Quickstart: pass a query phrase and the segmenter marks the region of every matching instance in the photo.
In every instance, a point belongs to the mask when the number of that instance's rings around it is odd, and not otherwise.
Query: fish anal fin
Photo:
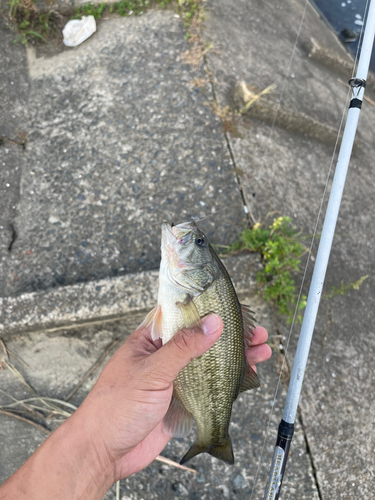
[[[141,324],[141,326],[149,327],[151,330],[151,336],[152,340],[156,340],[163,337],[162,324],[162,309],[159,305],[153,309],[149,312],[144,320]]]
[[[241,305],[241,309],[243,320],[244,335],[245,349],[246,349],[250,346],[252,337],[253,335],[253,330],[255,326],[255,323],[254,312],[250,310],[250,308],[246,305]]]
[[[163,424],[164,430],[167,435],[178,437],[186,437],[190,433],[192,426],[193,421],[192,416],[185,408],[178,398],[173,394],[169,408],[163,420]]]
[[[258,377],[255,371],[246,363],[246,368],[242,383],[240,389],[240,393],[251,389],[255,389],[260,387],[260,382]]]
[[[215,445],[209,445],[201,443],[195,441],[191,447],[181,460],[179,464],[184,464],[189,460],[201,453],[206,452],[212,456],[227,463],[232,465],[234,462],[234,456],[231,441],[229,435],[222,443]]]
[[[185,328],[202,327],[201,323],[201,319],[198,311],[190,294],[187,294],[186,298],[183,301],[175,303],[180,309],[183,316]]]

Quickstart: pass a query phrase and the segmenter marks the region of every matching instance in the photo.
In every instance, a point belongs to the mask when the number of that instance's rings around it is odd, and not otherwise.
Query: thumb
[[[215,314],[210,314],[202,319],[202,328],[183,329],[178,332],[162,347],[153,355],[154,369],[160,366],[168,379],[166,382],[172,382],[180,371],[193,359],[203,354],[211,348],[221,335],[223,330],[223,323],[221,317]]]

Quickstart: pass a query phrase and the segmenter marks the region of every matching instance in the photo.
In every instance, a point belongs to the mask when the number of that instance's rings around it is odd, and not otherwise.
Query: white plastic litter
[[[91,36],[96,30],[96,24],[94,16],[90,15],[91,16],[83,16],[81,20],[70,20],[65,26],[62,32],[63,34],[63,42],[66,46],[73,47],[77,46],[83,42]]]

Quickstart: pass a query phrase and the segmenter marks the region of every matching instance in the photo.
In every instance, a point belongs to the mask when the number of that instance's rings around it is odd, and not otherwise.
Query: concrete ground
[[[317,133],[316,124],[338,130],[347,92],[331,68],[309,56],[308,43],[313,36],[336,57],[349,57],[311,6],[307,6],[299,40],[293,49],[305,5],[303,1],[261,2],[218,0],[207,3],[204,39],[214,44],[198,67],[187,64],[188,45],[181,20],[171,11],[150,11],[137,18],[108,17],[100,21],[96,34],[79,47],[42,53],[12,42],[15,34],[0,24],[2,101],[0,191],[0,266],[1,334],[7,346],[30,366],[26,368],[13,356],[11,360],[40,394],[64,399],[115,338],[122,341],[155,303],[160,240],[159,224],[162,220],[179,221],[224,210],[201,224],[213,243],[231,244],[248,221],[264,221],[268,215],[289,215],[307,237],[313,231],[334,147]],[[375,472],[372,458],[375,447],[373,421],[374,412],[372,367],[375,345],[371,314],[375,303],[372,254],[375,232],[371,209],[374,203],[372,158],[375,109],[365,101],[359,123],[358,144],[353,155],[331,257],[325,290],[369,276],[359,290],[322,301],[301,401],[297,430],[283,488],[282,499],[324,499],[371,498]],[[250,498],[262,498],[286,391],[282,386],[273,405],[281,356],[275,352],[274,358],[260,366],[261,389],[242,396],[235,405],[232,426],[236,465],[229,467],[205,455],[190,462],[197,474],[183,472],[156,461],[143,471],[121,482],[121,498]],[[290,328],[255,293],[255,277],[260,264],[257,256],[237,256],[225,260],[242,300],[256,309],[258,322],[267,327],[274,345],[284,344]],[[40,429],[0,414],[0,479],[5,480],[46,437]],[[240,116],[222,112],[227,105],[233,106],[235,85],[241,80],[260,90],[276,82],[277,92],[264,98],[265,107]],[[19,398],[28,393],[8,369],[0,371],[0,388]],[[183,455],[192,438],[172,440],[162,454],[176,461]],[[70,401],[79,405],[96,378],[110,352]],[[268,110],[280,105],[281,120],[272,128]],[[294,329],[288,363],[292,361],[299,328]],[[113,488],[106,498],[114,498]]]

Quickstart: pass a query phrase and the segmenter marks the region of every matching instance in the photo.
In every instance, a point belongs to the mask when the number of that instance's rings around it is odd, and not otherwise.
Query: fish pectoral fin
[[[187,294],[186,298],[181,302],[177,302],[176,304],[180,309],[182,313],[184,321],[184,327],[189,328],[197,327],[202,328],[200,315],[196,307],[190,294]]]
[[[256,373],[250,366],[251,365],[246,364],[246,369],[242,383],[240,389],[239,393],[246,391],[246,390],[255,389],[260,387],[260,382],[258,377]]]
[[[241,305],[241,309],[243,320],[244,333],[245,349],[246,349],[250,346],[252,337],[253,335],[253,330],[255,326],[255,323],[254,312],[250,310],[250,308],[246,305]]]
[[[178,437],[186,437],[190,433],[192,426],[193,420],[192,416],[185,408],[179,399],[173,394],[169,408],[163,420],[163,424],[164,430],[167,435]]]
[[[151,336],[152,340],[156,340],[163,337],[162,326],[162,310],[160,305],[151,310],[143,321],[140,326],[149,327],[151,330]]]
[[[206,452],[212,456],[227,463],[232,465],[234,462],[234,457],[231,440],[228,434],[226,439],[221,443],[217,445],[209,445],[201,443],[195,441],[191,447],[181,460],[179,464],[183,464],[192,458],[201,453]]]

